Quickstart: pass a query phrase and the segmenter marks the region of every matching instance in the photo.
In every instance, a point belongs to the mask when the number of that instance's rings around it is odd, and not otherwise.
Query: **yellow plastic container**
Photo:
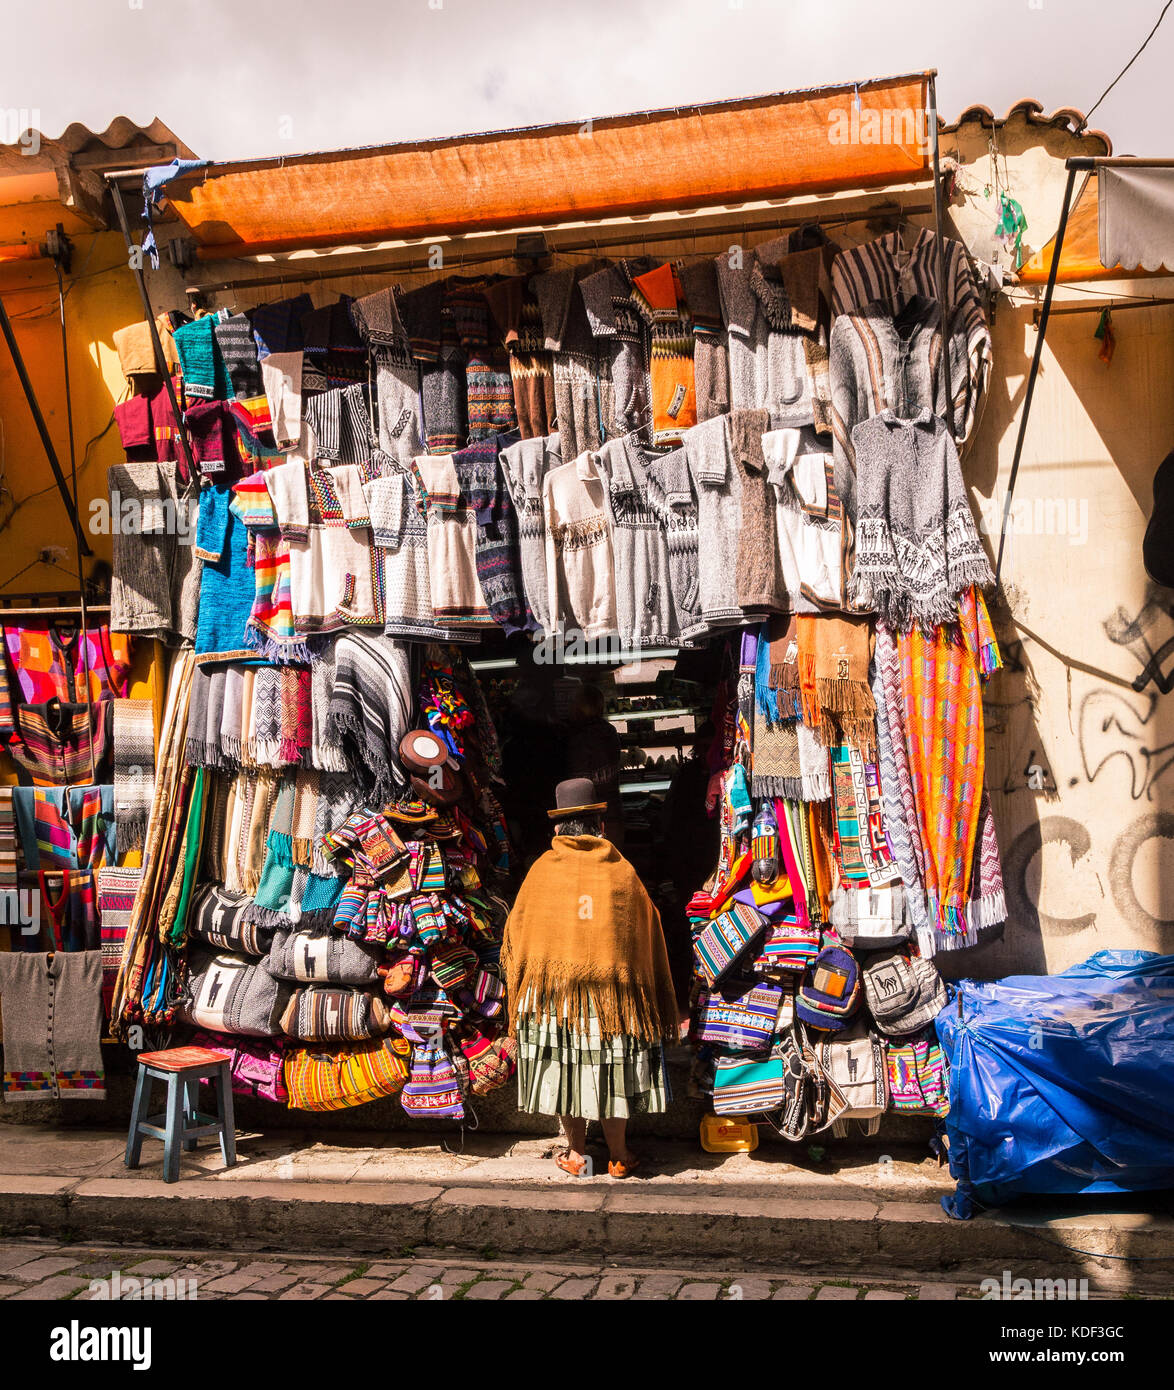
[[[712,1153],[729,1153],[750,1152],[756,1149],[758,1144],[758,1134],[757,1125],[744,1118],[733,1116],[719,1116],[708,1114],[702,1118],[700,1129],[700,1139],[703,1150]]]

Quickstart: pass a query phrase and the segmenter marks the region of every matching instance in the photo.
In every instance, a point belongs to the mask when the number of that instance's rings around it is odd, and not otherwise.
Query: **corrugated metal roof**
[[[144,126],[123,115],[114,118],[104,131],[95,131],[75,121],[54,138],[32,127],[18,133],[5,131],[15,138],[0,145],[0,208],[55,202],[90,228],[105,227],[103,174],[113,169],[145,167],[167,162],[176,157],[195,158],[193,151],[156,117]]]

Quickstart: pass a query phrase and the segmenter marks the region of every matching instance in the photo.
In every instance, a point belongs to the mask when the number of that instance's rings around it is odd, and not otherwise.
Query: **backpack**
[[[942,1118],[949,1113],[948,1073],[943,1052],[933,1030],[928,1028],[923,1035],[886,1043],[886,1063],[891,1101],[894,1109],[909,1114],[927,1114]]]
[[[832,1037],[825,1038],[816,1045],[817,1060],[826,1080],[836,1086],[846,1101],[846,1107],[833,1123],[833,1133],[842,1138],[847,1132],[849,1119],[861,1121],[867,1134],[875,1134],[879,1127],[880,1117],[887,1108],[888,1096],[885,1051],[880,1039],[861,1022],[857,1022]]]
[[[910,958],[897,950],[869,959],[863,970],[865,997],[879,1030],[886,1035],[903,1036],[919,1032],[928,1026],[947,1003],[946,986],[932,960],[925,957]]]
[[[811,966],[797,995],[795,1009],[799,1019],[812,1028],[832,1032],[841,1031],[860,1005],[860,972],[856,960],[833,933],[828,933],[825,945]]]
[[[831,904],[831,921],[846,944],[853,949],[866,951],[889,949],[903,945],[913,934],[913,924],[907,913],[904,886],[899,883],[877,887],[863,883],[845,883],[833,894]]]

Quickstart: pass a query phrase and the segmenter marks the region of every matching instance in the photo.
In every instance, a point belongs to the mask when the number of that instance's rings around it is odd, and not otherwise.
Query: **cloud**
[[[1001,113],[1016,100],[1033,96],[1049,111],[1064,105],[1087,109],[1141,42],[1156,16],[1151,0],[1118,0],[1109,23],[1103,5],[1092,0],[990,0],[982,5],[925,7],[923,0],[890,0],[884,7],[862,0],[608,0],[542,7],[531,0],[285,0],[270,19],[254,14],[243,0],[44,0],[26,10],[0,56],[0,103],[39,110],[42,130],[54,135],[74,119],[100,130],[118,113],[144,122],[156,114],[203,157],[226,159],[408,140],[671,106],[938,67],[940,110],[948,119],[976,101]],[[1093,120],[1112,135],[1117,152],[1156,153],[1168,140],[1169,121],[1161,91],[1174,56],[1173,20],[1158,35]]]

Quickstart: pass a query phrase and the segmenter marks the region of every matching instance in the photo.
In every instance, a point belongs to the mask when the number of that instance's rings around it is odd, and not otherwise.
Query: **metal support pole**
[[[82,539],[80,520],[78,512],[77,467],[74,435],[66,327],[64,282],[60,254],[54,260],[59,292],[59,309],[72,489],[74,526],[77,549],[77,566],[80,614],[80,637],[85,685],[85,701],[87,709],[87,727],[89,734],[89,759],[92,785],[97,785],[96,764],[94,750],[93,704],[91,690],[88,640],[89,630],[81,547]],[[75,670],[69,673],[71,690],[76,695],[74,687]]]
[[[185,483],[198,475],[188,437],[159,335],[140,259],[141,250],[132,240],[123,198],[117,182],[110,180],[108,184],[130,259],[129,264],[134,273],[142,301],[145,319],[150,331],[157,370],[164,383],[173,413],[181,446],[186,477]]]
[[[932,72],[928,78],[928,122],[932,156],[934,217],[935,221],[937,286],[940,317],[942,382],[945,401],[944,417],[953,439],[957,438],[953,406],[951,374],[949,357],[950,329],[948,288],[945,282],[945,263],[942,196],[941,192],[936,91],[936,77]]]
[[[996,586],[1000,578],[1008,518],[1020,463],[1035,386],[1037,379],[1071,204],[1077,168],[1069,161],[1067,179],[1059,224],[1054,240],[1052,258],[1041,311],[1033,356],[1029,372],[1016,443],[1003,509],[995,574]]]
[[[16,339],[2,298],[0,298],[0,328],[10,352],[45,453],[55,478],[57,486],[78,539],[79,557],[92,555],[92,550],[81,531],[74,499],[71,495]]]

